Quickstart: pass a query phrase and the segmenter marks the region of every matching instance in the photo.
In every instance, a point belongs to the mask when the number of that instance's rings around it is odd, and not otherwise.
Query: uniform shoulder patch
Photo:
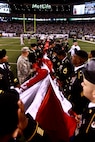
[[[40,134],[42,137],[44,133],[44,130],[39,127],[38,126],[37,133]]]
[[[67,74],[67,70],[68,72],[67,68],[64,68],[63,70],[63,74]]]
[[[95,128],[95,122],[94,120],[91,124],[91,127],[94,128]]]
[[[2,79],[3,75],[4,74],[0,74],[0,81]]]
[[[57,65],[60,65],[60,62],[58,62]]]
[[[4,92],[3,90],[0,90],[0,95],[5,93]]]
[[[89,113],[92,113],[92,109],[89,109]]]

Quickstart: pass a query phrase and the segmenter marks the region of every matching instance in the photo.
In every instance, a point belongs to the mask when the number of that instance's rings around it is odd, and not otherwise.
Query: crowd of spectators
[[[79,36],[90,35],[94,36],[95,34],[95,29],[94,31],[95,23],[91,22],[84,22],[86,23],[79,22],[75,23],[77,22],[69,23],[70,22],[59,23],[55,22],[57,23],[51,23],[53,22],[47,23],[48,22],[41,23],[37,22],[36,25],[36,33],[39,34],[43,33],[50,34],[72,34],[70,33],[74,32]],[[18,35],[24,32],[24,28],[23,21],[21,22],[12,22],[14,23],[10,22],[0,22],[0,31],[3,31],[7,33],[14,33],[14,32]],[[29,22],[27,23],[26,21],[26,31],[34,31],[34,27],[33,22]]]

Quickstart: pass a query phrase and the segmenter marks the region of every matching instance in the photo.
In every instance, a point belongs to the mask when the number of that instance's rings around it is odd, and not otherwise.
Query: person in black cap
[[[7,50],[3,49],[1,50],[0,51],[0,89],[3,90],[9,90],[9,89],[14,87],[15,83],[14,80],[15,82],[15,78],[13,72],[12,73],[11,68],[8,62],[8,56],[6,55],[6,51]]]
[[[56,75],[58,72],[58,71],[61,61],[58,59],[57,54],[59,51],[60,50],[62,50],[62,46],[60,44],[56,44],[54,48],[53,46],[53,52],[51,60],[53,64],[54,74],[55,77]]]
[[[79,126],[80,126],[78,134],[76,135],[72,142],[79,142],[87,140],[85,141],[87,142],[91,142],[89,141],[94,142],[95,140],[95,70],[92,71],[90,70],[85,69],[83,73],[84,74],[84,78],[82,83],[81,84],[83,88],[83,95],[89,100],[89,104],[87,105],[86,109],[83,113],[81,120],[80,121],[80,116],[77,116],[77,117],[79,120]]]
[[[13,89],[12,89],[8,91],[3,92],[5,91],[0,92],[0,142],[18,142],[22,141],[20,139],[22,135],[25,140],[25,141],[30,142],[49,142],[51,141],[49,136],[48,135],[45,130],[44,130],[39,126],[38,122],[35,121],[29,113],[27,114],[25,114],[24,107],[24,105],[19,98],[19,95],[17,91]]]
[[[73,105],[73,111],[74,111],[78,114],[82,114],[84,108],[88,101],[87,100],[82,94],[82,88],[81,83],[83,80],[83,74],[82,72],[85,66],[86,61],[87,63],[88,57],[88,53],[86,51],[82,50],[75,50],[75,53],[72,57],[72,63],[74,66],[74,73],[72,77],[71,93],[70,100]]]
[[[95,50],[91,50],[89,54],[89,58],[94,58],[95,56]]]
[[[29,60],[29,61],[31,64],[31,65],[36,62],[37,56],[36,52],[37,48],[37,44],[36,43],[32,43],[30,48],[30,52],[28,56]]]

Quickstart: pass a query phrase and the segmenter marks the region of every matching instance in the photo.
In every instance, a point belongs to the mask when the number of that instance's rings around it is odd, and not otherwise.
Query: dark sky
[[[2,3],[2,1],[6,2],[19,3],[23,3],[21,4],[26,3],[44,3],[57,4],[67,4],[72,3],[70,4],[75,3],[79,3],[77,2],[81,3],[82,2],[87,2],[92,0],[0,0]]]

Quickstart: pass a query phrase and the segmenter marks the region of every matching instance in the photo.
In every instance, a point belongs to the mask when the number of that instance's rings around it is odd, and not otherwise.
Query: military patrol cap
[[[4,49],[3,48],[0,52],[0,58],[1,60],[4,56],[5,58],[6,52],[6,50]]]
[[[83,59],[86,59],[87,61],[88,57],[88,53],[86,51],[82,50],[77,50],[76,48],[75,53],[76,55]]]
[[[73,42],[77,42],[77,39],[75,38],[74,37]]]
[[[85,69],[83,71],[85,79],[92,83],[93,84],[95,84],[95,70],[93,71]]]
[[[0,91],[0,136],[4,136],[3,135],[14,133],[13,132],[17,127],[18,121],[18,117],[17,113],[18,107],[17,102],[19,98],[19,95],[17,91],[13,89],[10,90],[6,92],[2,91]]]
[[[61,56],[60,55],[66,56],[66,52],[65,51],[61,49],[61,51],[60,49],[57,53],[57,55]]]
[[[32,43],[31,45],[32,49],[34,47],[38,45],[36,43]]]
[[[24,52],[30,51],[29,48],[30,47],[22,47],[21,51]]]
[[[53,48],[53,52],[57,53],[59,50],[62,50],[62,48],[60,44],[55,44],[57,45]]]

